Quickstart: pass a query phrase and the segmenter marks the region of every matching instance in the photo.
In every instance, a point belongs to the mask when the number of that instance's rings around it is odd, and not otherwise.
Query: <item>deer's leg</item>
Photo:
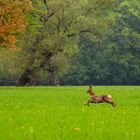
[[[87,103],[84,105],[88,105],[89,107],[89,103],[92,103],[90,98]]]
[[[112,104],[114,105],[115,108],[117,106],[112,100]]]
[[[107,98],[106,97],[105,102],[110,104],[111,105],[112,105],[115,109],[116,105],[113,101],[112,98]]]
[[[111,105],[115,108],[115,103],[111,100],[112,101],[106,100],[105,102],[110,104]]]
[[[110,104],[111,104],[115,109],[116,105],[113,101],[109,102],[106,102]]]

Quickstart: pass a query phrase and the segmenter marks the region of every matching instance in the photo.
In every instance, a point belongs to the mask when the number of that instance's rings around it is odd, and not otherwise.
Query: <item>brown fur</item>
[[[92,89],[92,87],[91,85],[87,91],[88,94],[89,92],[90,98],[87,103],[86,106],[87,104],[89,107],[89,103],[105,103],[103,102],[111,104],[113,107],[116,107],[116,105],[113,101],[110,95],[101,95],[99,96],[95,95],[95,94]]]

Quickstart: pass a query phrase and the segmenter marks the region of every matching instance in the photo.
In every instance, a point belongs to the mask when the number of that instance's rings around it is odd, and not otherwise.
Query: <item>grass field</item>
[[[118,106],[115,110],[110,104],[93,104],[88,107],[83,104],[88,100],[89,97],[87,93],[85,93],[87,87],[30,87],[26,88],[6,87],[0,87],[0,140],[139,140],[140,138],[140,86],[95,86],[94,89],[98,94],[107,93],[111,94],[113,96],[113,100],[117,103]]]

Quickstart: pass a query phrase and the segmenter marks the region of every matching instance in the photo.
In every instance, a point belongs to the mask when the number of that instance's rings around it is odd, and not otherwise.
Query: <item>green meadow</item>
[[[140,86],[97,86],[93,87],[95,91],[98,95],[103,94],[111,94],[115,103],[116,101],[117,107],[115,110],[110,104],[90,104],[90,107],[83,105],[88,101],[89,95],[85,92],[89,86],[80,86],[78,87],[26,87],[22,88],[12,87],[0,87],[0,140],[139,140],[140,138]]]

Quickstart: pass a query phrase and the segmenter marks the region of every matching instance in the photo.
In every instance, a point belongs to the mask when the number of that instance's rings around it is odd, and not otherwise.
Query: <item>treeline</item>
[[[80,51],[78,55],[72,60],[71,67],[66,75],[61,79],[63,85],[68,84],[81,85],[92,83],[99,85],[139,85],[140,83],[140,27],[140,12],[139,14],[140,7],[137,1],[124,1],[119,5],[115,11],[116,16],[115,23],[109,30],[107,35],[102,39],[97,41],[96,43],[82,36],[79,46]]]
[[[81,0],[81,3],[77,0],[38,0],[40,1],[32,0],[32,6],[28,3],[29,8],[25,11],[25,9],[22,10],[27,21],[22,22],[24,31],[18,30],[18,34],[15,32],[10,32],[13,38],[12,46],[15,44],[15,48],[10,46],[9,40],[5,44],[6,40],[1,34],[0,39],[1,46],[0,53],[0,85],[16,85],[20,86],[31,85],[86,85],[91,83],[98,85],[139,85],[140,67],[140,15],[139,10],[140,12],[139,0],[108,0],[104,1],[92,0]],[[3,18],[7,18],[7,12]],[[20,2],[19,0],[14,2]],[[3,21],[2,25],[4,25]]]

